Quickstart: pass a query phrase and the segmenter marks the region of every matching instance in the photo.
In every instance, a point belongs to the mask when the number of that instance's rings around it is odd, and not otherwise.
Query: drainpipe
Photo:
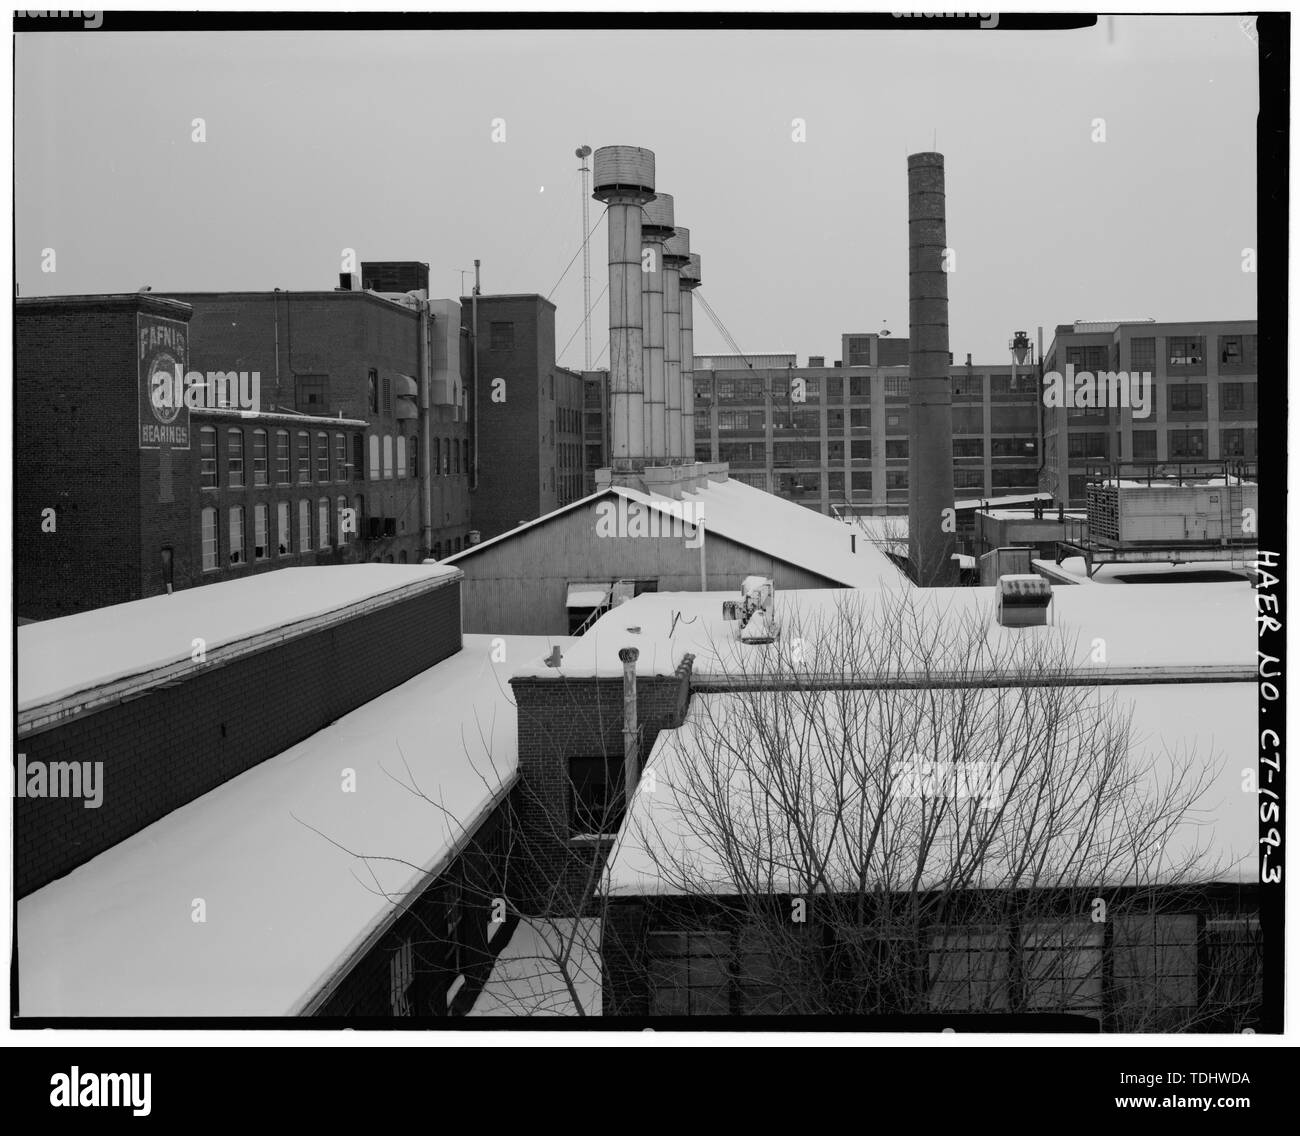
[[[432,483],[430,467],[431,459],[431,435],[433,431],[431,399],[431,339],[432,325],[429,300],[419,300],[419,324],[418,349],[420,384],[420,420],[421,424],[420,451],[420,471],[422,559],[432,556],[433,543],[432,538],[433,526]]]
[[[639,780],[636,681],[636,663],[640,651],[635,647],[627,647],[619,650],[619,659],[623,664],[624,726],[623,730],[624,746],[625,809],[630,811]]]
[[[479,363],[478,340],[478,297],[480,293],[479,259],[474,259],[475,283],[472,295],[472,329],[474,394],[473,403],[474,424],[473,437],[472,490],[477,490],[479,481],[479,456],[480,452],[479,441]]]

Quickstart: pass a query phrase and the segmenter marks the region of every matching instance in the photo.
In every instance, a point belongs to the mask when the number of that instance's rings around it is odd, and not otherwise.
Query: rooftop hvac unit
[[[1254,537],[1243,530],[1246,509],[1258,508],[1258,486],[1241,484],[1180,486],[1092,484],[1087,487],[1088,536],[1093,542],[1110,546],[1158,546],[1208,544],[1251,543]]]
[[[1006,627],[1043,626],[1047,621],[1047,610],[1052,598],[1051,586],[1044,577],[1034,574],[1021,575],[1004,575],[998,579],[997,608],[997,622]]]

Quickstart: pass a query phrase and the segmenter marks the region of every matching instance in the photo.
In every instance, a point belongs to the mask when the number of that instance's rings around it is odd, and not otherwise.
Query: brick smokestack
[[[940,153],[917,153],[908,157],[910,342],[909,369],[909,556],[914,579],[922,587],[949,587],[957,584],[954,496],[952,465],[952,419],[949,356],[947,278],[943,263],[946,238],[944,160]]]
[[[645,468],[645,393],[643,361],[641,222],[643,206],[654,198],[655,155],[650,150],[627,146],[610,146],[598,148],[593,155],[593,198],[607,204],[609,275],[611,461],[613,468],[625,470]]]

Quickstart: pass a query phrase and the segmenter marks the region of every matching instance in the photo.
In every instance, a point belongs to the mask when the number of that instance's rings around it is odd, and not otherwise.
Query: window
[[[850,336],[847,340],[848,357],[845,361],[849,367],[860,366],[869,366],[871,362],[871,336]]]
[[[1253,370],[1257,367],[1257,335],[1234,335],[1220,337],[1219,341],[1221,365],[1232,369]]]
[[[1108,359],[1108,352],[1106,346],[1083,346],[1079,347],[1067,347],[1066,352],[1066,363],[1073,366],[1076,373],[1085,371],[1093,373],[1107,369]]]
[[[1220,457],[1247,457],[1244,441],[1245,430],[1238,428],[1224,429],[1220,431]]]
[[[1020,958],[1025,997],[1025,1008],[1031,1011],[1075,1012],[1100,1009],[1101,997],[1103,925],[1086,921],[1064,920],[1057,923],[1030,924],[1022,933]]]
[[[622,757],[589,757],[571,756],[569,760],[569,775],[571,792],[570,807],[570,826],[572,834],[616,833],[621,823],[623,810],[622,791]]]
[[[1217,1022],[1212,1028],[1237,1031],[1246,1025],[1254,1025],[1259,1015],[1262,999],[1262,945],[1258,917],[1208,918],[1204,921],[1200,942],[1201,946],[1200,988],[1204,991],[1203,1008],[1216,1014]]]
[[[887,376],[885,380],[885,391],[886,397],[906,397],[908,394],[908,378],[905,374],[898,376]]]
[[[369,436],[369,479],[374,480],[379,479],[380,475],[379,439],[377,435],[373,434]]]
[[[393,476],[393,437],[390,435],[384,435],[383,440],[383,465],[382,474],[384,479],[391,479]]]
[[[285,501],[277,502],[276,509],[277,521],[276,525],[277,553],[280,557],[290,555],[292,551],[292,541],[290,507],[290,503]]]
[[[445,439],[443,447],[443,459],[442,474],[449,477],[451,470],[451,455],[452,439]]]
[[[1167,340],[1168,350],[1168,362],[1170,366],[1186,366],[1204,364],[1204,337],[1196,336],[1194,337],[1171,337]]]
[[[309,500],[303,498],[298,503],[299,539],[299,550],[305,552],[313,548],[312,538],[311,506]]]
[[[347,436],[342,433],[335,433],[334,438],[334,481],[346,481],[349,475],[348,464],[348,455]]]
[[[409,457],[408,476],[416,479],[419,475],[419,438],[412,438],[412,443],[409,449]]]
[[[364,522],[365,518],[364,499],[362,495],[357,495],[354,499],[354,519],[355,527],[354,531],[358,539],[365,530]]]
[[[206,572],[216,570],[218,566],[219,549],[218,545],[217,512],[214,507],[207,507],[201,510],[201,530],[202,570]]]
[[[351,466],[348,472],[351,477],[360,479],[364,476],[365,462],[364,450],[365,444],[363,434],[356,433],[351,436],[351,451],[352,455]]]
[[[652,932],[647,935],[649,1011],[654,1016],[725,1014],[730,1013],[730,962],[732,954],[729,935],[692,932]]]
[[[886,490],[904,490],[908,488],[908,470],[886,470]]]
[[[266,429],[256,429],[253,433],[253,486],[264,486],[268,484],[268,441]]]
[[[245,562],[244,542],[244,511],[243,506],[232,506],[229,511],[229,561],[232,566],[241,564]]]
[[[983,473],[981,468],[955,468],[953,475],[955,488],[974,489],[983,489]]]
[[[276,473],[276,483],[280,485],[286,485],[290,483],[290,438],[288,430],[276,430],[275,451]]]
[[[407,438],[403,435],[398,435],[396,439],[396,451],[395,474],[396,478],[406,478],[408,471],[407,446]]]
[[[328,483],[330,479],[330,460],[328,435],[324,431],[316,433],[316,478],[318,483]]]
[[[954,458],[981,458],[983,454],[983,438],[964,437],[966,438],[953,438],[952,449]]]
[[[1170,430],[1168,434],[1169,454],[1170,459],[1201,458],[1205,457],[1205,430]]]
[[[264,504],[255,504],[254,509],[254,559],[258,561],[266,560],[269,554],[268,541],[268,506]]]
[[[323,550],[328,549],[331,544],[330,503],[328,498],[323,497],[318,499],[317,510],[318,547]]]
[[[992,485],[994,489],[1007,488],[1024,488],[1035,487],[1037,483],[1037,470],[1033,468],[1001,468],[995,467],[992,472]]]
[[[349,543],[349,539],[356,531],[356,519],[355,514],[349,515],[348,500],[346,496],[339,496],[336,500],[336,509],[337,513],[336,530],[338,537],[338,543],[341,548]]]
[[[952,395],[954,399],[973,400],[980,400],[983,396],[983,376],[978,374],[959,374],[952,377]],[[999,377],[995,376],[995,381]]]
[[[1157,430],[1134,430],[1132,434],[1133,448],[1133,461],[1157,461]]]
[[[992,437],[990,441],[990,453],[993,458],[1006,457],[1026,457],[1036,455],[1038,449],[1037,440],[1031,437]],[[954,440],[954,452],[956,449],[956,440]]]
[[[296,392],[296,407],[300,412],[319,415],[326,413],[327,391],[328,376],[319,374],[297,375],[295,382]]]
[[[452,452],[452,471],[455,475],[460,473],[460,449],[454,440],[449,440],[449,446]]]
[[[200,483],[202,488],[218,488],[217,440],[215,427],[204,426],[200,428],[200,468],[201,474]]]
[[[1154,337],[1143,337],[1130,340],[1130,371],[1155,371],[1156,353],[1156,342]]]
[[[1107,440],[1105,432],[1094,432],[1082,433],[1070,432],[1069,437],[1069,459],[1107,458]]]
[[[240,487],[244,485],[243,458],[243,432],[239,429],[228,429],[228,486],[233,487]]]
[[[298,484],[310,484],[311,476],[310,434],[306,431],[299,431],[297,435],[298,449]]]
[[[512,351],[514,347],[514,327],[512,322],[494,321],[489,324],[489,345],[491,350],[498,351]]]
[[[415,1008],[414,1003],[414,955],[412,942],[407,938],[390,957],[390,1008],[392,1016],[397,1017],[413,1016]]]
[[[1008,1006],[1010,945],[1008,933],[1004,929],[977,928],[935,934],[931,941],[929,953],[930,1009],[941,1012],[993,1012],[1006,1010]]]
[[[383,409],[385,413],[391,414],[393,409],[392,390],[391,376],[385,375],[382,380],[382,387]]]
[[[869,385],[870,380],[868,376],[851,376],[849,379],[849,395],[851,399],[864,398],[869,398],[870,394]]]
[[[826,385],[827,399],[831,401],[842,401],[844,391],[842,378],[828,377],[826,380]]]
[[[378,372],[375,368],[368,371],[368,401],[369,409],[372,414],[377,414],[380,412],[379,401],[379,389]]]
[[[1168,389],[1168,409],[1170,414],[1181,413],[1204,413],[1206,384],[1192,383],[1191,384],[1171,385]]]
[[[1112,974],[1112,999],[1117,1021],[1125,1031],[1158,1030],[1171,1032],[1180,1028],[1198,1007],[1197,915],[1191,914],[1163,913],[1116,913],[1113,918]]]
[[[891,439],[886,441],[886,460],[906,460],[908,457],[909,447],[909,443],[907,439]]]

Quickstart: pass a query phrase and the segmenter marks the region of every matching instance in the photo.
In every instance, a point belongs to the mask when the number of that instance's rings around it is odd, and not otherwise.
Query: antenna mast
[[[592,367],[591,350],[591,336],[589,319],[591,306],[591,278],[589,252],[589,207],[590,195],[588,185],[590,170],[586,160],[592,153],[591,146],[584,145],[575,150],[575,154],[580,160],[580,188],[582,203],[582,212],[584,311],[583,325],[584,333],[584,369],[590,371]]]

